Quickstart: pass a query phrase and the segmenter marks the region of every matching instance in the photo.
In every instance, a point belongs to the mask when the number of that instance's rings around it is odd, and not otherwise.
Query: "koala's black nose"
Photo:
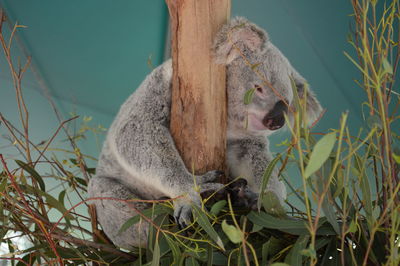
[[[270,112],[264,117],[262,123],[263,121],[264,126],[271,130],[276,130],[282,127],[284,127],[283,126],[285,122],[284,113],[287,113],[288,109],[287,105],[282,101],[278,101]]]

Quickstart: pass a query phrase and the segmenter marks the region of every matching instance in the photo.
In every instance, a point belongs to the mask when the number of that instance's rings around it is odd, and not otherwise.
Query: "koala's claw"
[[[224,175],[224,172],[219,170],[212,170],[199,177],[198,183],[207,183],[215,180],[221,176]]]
[[[223,189],[224,187],[224,185],[219,183],[205,183],[200,186],[200,193],[203,193],[207,191],[218,191]]]
[[[178,225],[180,229],[186,228],[190,223],[191,219],[191,206],[189,205],[182,205],[174,209],[174,217],[175,221]]]
[[[224,186],[223,184],[211,182],[225,173],[221,171],[215,170],[214,171],[210,171],[205,174],[200,176],[196,176],[197,187],[200,187],[200,191],[196,191],[192,188],[187,188],[189,191],[185,197],[177,199],[174,203],[174,218],[176,222],[180,228],[185,228],[190,224],[192,215],[192,204],[200,206],[201,201],[199,192],[202,193],[206,191],[214,191],[221,190]]]
[[[193,204],[199,206],[201,205],[201,200],[199,194],[194,191],[191,191],[186,195],[182,198],[180,198],[174,201],[174,217],[175,221],[181,229],[186,227],[190,225],[192,214],[191,209],[192,211],[192,206]]]
[[[234,206],[239,207],[243,207],[255,210],[257,209],[257,203],[259,195],[250,190],[245,179],[240,179],[233,183],[229,186],[229,194],[231,195],[232,201]]]

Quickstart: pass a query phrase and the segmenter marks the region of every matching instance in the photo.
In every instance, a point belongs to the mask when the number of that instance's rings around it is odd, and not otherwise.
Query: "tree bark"
[[[225,170],[226,132],[226,76],[225,67],[214,63],[211,47],[216,33],[227,21],[230,15],[230,0],[166,0],[170,14],[171,26],[173,77],[172,83],[171,132],[178,150],[189,171],[199,174],[212,170]]]

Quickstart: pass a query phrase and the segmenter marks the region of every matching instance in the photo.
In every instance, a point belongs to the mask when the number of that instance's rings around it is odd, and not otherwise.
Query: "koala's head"
[[[268,34],[262,29],[243,18],[239,17],[234,19],[222,28],[216,37],[214,44],[214,51],[217,62],[227,66],[228,114],[228,127],[230,132],[240,132],[240,134],[263,135],[269,135],[283,127],[285,123],[284,113],[290,118],[294,108],[292,83],[296,85],[298,97],[304,97],[306,87],[306,80],[294,69],[286,58],[269,40]],[[307,89],[307,107],[308,120],[311,124],[317,119],[322,109],[313,92]],[[248,97],[248,102],[244,102],[245,95],[250,96],[249,89],[253,92],[252,97]]]

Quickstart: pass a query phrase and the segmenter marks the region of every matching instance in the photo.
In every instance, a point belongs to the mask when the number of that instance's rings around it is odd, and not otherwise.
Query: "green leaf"
[[[244,99],[244,104],[247,105],[251,103],[252,101],[253,96],[256,89],[255,88],[251,88],[253,89],[250,89],[245,92]]]
[[[328,221],[332,226],[335,231],[338,235],[340,234],[340,230],[335,211],[333,206],[334,205],[330,203],[327,197],[325,197],[322,204],[322,209]]]
[[[37,173],[35,169],[30,166],[19,160],[15,160],[16,163],[23,169],[30,174],[32,178],[36,180],[39,185],[39,186],[42,191],[46,191],[45,186],[45,184],[41,176]]]
[[[256,63],[252,65],[251,64],[251,69],[254,70],[263,63]]]
[[[197,218],[197,222],[206,232],[211,238],[211,239],[215,241],[215,242],[221,249],[225,250],[224,246],[221,239],[217,233],[211,225],[206,215],[198,206],[194,205],[193,204],[192,208],[194,216],[195,217]]]
[[[381,130],[382,130],[383,127],[382,122],[379,116],[375,115],[374,115],[367,117],[367,124],[370,129],[372,129],[376,127],[377,128]]]
[[[74,177],[74,180],[77,181],[77,182],[85,187],[87,186],[87,184],[86,180],[83,179],[78,177]]]
[[[227,224],[226,220],[223,220],[222,224],[222,228],[225,234],[227,235],[231,242],[237,244],[241,242],[243,238],[243,234],[239,229],[232,225]]]
[[[302,220],[286,219],[277,218],[264,212],[259,213],[252,211],[247,216],[250,221],[254,223],[269,229],[274,229],[289,233],[295,235],[304,235],[309,233],[307,228],[306,221]],[[321,221],[321,225],[317,231],[317,235],[336,235],[335,231],[322,225]]]
[[[316,143],[311,153],[310,159],[305,170],[304,177],[306,178],[310,177],[313,173],[317,171],[329,157],[330,154],[333,148],[336,141],[336,133],[333,132],[325,135]]]
[[[174,240],[170,238],[167,234],[164,234],[165,238],[167,241],[170,248],[172,252],[173,257],[175,262],[178,262],[181,256],[181,252],[179,247],[175,242]]]
[[[281,206],[279,199],[274,192],[270,191],[267,191],[264,195],[262,201],[263,206],[266,212],[275,216],[281,217],[282,218],[287,216],[286,213],[285,209]]]
[[[316,252],[314,248],[310,247],[306,249],[304,249],[300,251],[301,255],[311,258],[316,258]]]
[[[159,266],[160,264],[160,248],[158,243],[158,239],[157,238],[154,245],[152,261],[151,264],[151,266]]]
[[[206,265],[219,265],[223,266],[228,265],[228,261],[226,256],[219,252],[213,252],[208,254],[209,258],[211,257],[210,261],[209,259],[209,264]]]
[[[31,265],[35,265],[35,262],[34,264],[36,257],[36,252],[31,252],[33,253],[29,253],[22,257],[22,261],[20,261],[15,265],[18,266]],[[24,262],[26,263],[23,263]]]
[[[264,196],[264,193],[263,193],[267,187],[267,185],[274,169],[281,156],[281,154],[278,154],[268,165],[265,170],[263,175],[262,180],[260,192],[259,197],[257,204],[258,210],[259,210],[263,201],[262,197]]]
[[[43,191],[35,188],[29,185],[20,185],[21,188],[26,192],[34,195],[36,193],[45,198],[46,199],[46,203],[51,207],[55,208],[56,209],[61,213],[63,214],[66,219],[68,219],[72,220],[76,218],[70,214],[63,204],[56,199],[54,197]]]
[[[352,220],[349,226],[348,231],[349,233],[353,233],[357,232],[357,228],[358,230],[356,222],[353,220]]]
[[[308,232],[305,221],[299,220],[295,220],[283,219],[277,218],[264,212],[257,213],[252,211],[247,215],[248,219],[254,223],[269,229],[275,229],[292,234],[296,235],[300,235],[307,234]]]
[[[393,69],[391,65],[387,59],[388,58],[384,58],[382,62],[383,63],[383,67],[384,73],[382,74],[386,74],[387,73],[393,75]]]
[[[392,155],[394,159],[397,164],[400,164],[400,155],[398,155],[394,153],[392,153]]]
[[[150,208],[141,211],[141,215],[138,214],[130,218],[123,224],[119,230],[118,234],[119,234],[126,231],[128,228],[139,222],[142,215],[147,216],[145,217],[151,218],[160,214],[169,212],[169,209],[161,205],[157,204]]]
[[[60,203],[64,204],[64,199],[66,194],[66,190],[63,190],[63,192],[62,190],[58,196],[58,199]]]
[[[291,266],[291,265],[284,263],[279,262],[271,264],[271,266]]]
[[[253,224],[253,229],[252,227],[251,233],[254,233],[259,231],[262,230],[263,227],[256,224]]]
[[[221,200],[217,202],[211,207],[210,214],[211,214],[215,216],[217,216],[224,207],[226,206],[227,202],[226,200]]]
[[[7,178],[4,178],[0,185],[0,192],[3,192],[5,189],[7,185]]]
[[[286,255],[285,262],[292,266],[296,266],[299,265],[299,266],[303,265],[302,261],[303,257],[301,251],[305,248],[307,244],[309,239],[309,235],[301,235],[303,236],[299,236],[299,237],[287,256]]]
[[[372,196],[367,173],[365,171],[365,167],[367,158],[362,159],[357,153],[353,155],[355,159],[354,162],[354,166],[359,173],[359,174],[358,178],[362,193],[362,201],[366,215],[370,228],[371,229],[374,222],[374,219],[372,214],[373,210],[372,203]]]
[[[271,241],[270,239],[262,245],[262,258],[261,265],[267,265],[268,256],[269,252],[269,249]]]
[[[199,264],[195,258],[193,257],[187,257],[185,260],[185,266],[199,266]]]

